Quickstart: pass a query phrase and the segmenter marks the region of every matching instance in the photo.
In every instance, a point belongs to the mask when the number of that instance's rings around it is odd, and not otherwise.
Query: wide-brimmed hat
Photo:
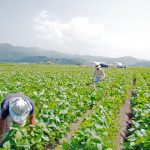
[[[9,108],[9,113],[10,117],[12,120],[12,121],[21,125],[25,124],[27,115],[29,115],[29,114],[32,109],[32,107],[28,100],[24,99],[21,97],[17,97],[13,98],[11,101],[10,99]]]
[[[101,68],[101,66],[96,64],[95,67],[96,68]]]

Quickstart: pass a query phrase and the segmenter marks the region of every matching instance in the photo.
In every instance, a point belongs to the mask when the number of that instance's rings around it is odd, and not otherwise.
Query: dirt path
[[[118,137],[117,146],[117,150],[121,150],[122,148],[123,143],[127,133],[127,129],[130,127],[131,123],[131,118],[132,114],[130,102],[130,99],[128,99],[123,106],[120,111],[118,115],[118,121],[120,125],[120,129]]]
[[[115,150],[122,150],[123,143],[128,132],[127,130],[130,128],[132,121],[131,123],[131,119],[133,115],[131,106],[130,101],[132,96],[135,96],[134,93],[135,95],[134,90],[134,86],[136,83],[136,78],[133,78],[131,88],[128,93],[128,97],[123,106],[120,110],[118,116],[118,121],[120,125],[120,129],[117,141],[117,149]]]

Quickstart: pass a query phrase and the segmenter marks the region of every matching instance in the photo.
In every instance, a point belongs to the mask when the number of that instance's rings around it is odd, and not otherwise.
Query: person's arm
[[[30,114],[29,115],[29,119],[30,125],[35,125],[35,117],[34,113]]]
[[[105,74],[103,70],[102,69],[103,80],[105,79]]]
[[[31,103],[32,108],[29,114],[29,121],[31,126],[34,126],[35,124],[35,119],[34,106],[34,102],[30,99],[29,98],[30,105]],[[28,98],[28,97],[27,96],[27,98]]]
[[[93,81],[94,79],[96,74],[96,70],[94,70],[92,78]]]
[[[7,129],[7,119],[6,119],[9,113],[9,110],[8,101],[6,101],[4,100],[1,105],[1,109],[0,120],[0,139],[2,139],[4,134],[5,134],[5,133]]]
[[[4,134],[5,134],[6,130],[6,123],[7,121],[5,117],[5,119],[1,118],[0,119],[0,141],[2,139]]]

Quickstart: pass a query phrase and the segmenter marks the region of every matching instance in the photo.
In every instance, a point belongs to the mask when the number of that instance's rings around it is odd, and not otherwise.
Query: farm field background
[[[59,65],[13,65],[0,65],[0,100],[2,101],[7,94],[14,92],[21,92],[30,97],[35,102],[36,125],[31,132],[28,124],[23,128],[19,128],[13,125],[13,130],[8,133],[7,134],[4,139],[4,149],[50,149],[48,148],[57,149],[63,149],[67,150],[71,149],[76,150],[83,149],[88,150],[92,149],[97,150],[105,149],[110,150],[116,150],[118,143],[118,135],[121,127],[118,121],[118,115],[119,111],[129,96],[129,92],[132,86],[132,79],[136,77],[137,81],[135,87],[136,97],[131,98],[131,104],[133,107],[133,119],[129,134],[124,145],[124,149],[142,149],[147,150],[150,146],[150,103],[150,68],[144,68],[104,69],[107,78],[95,88],[89,86],[92,77],[93,69],[94,68],[65,65],[67,66]],[[73,132],[73,136],[69,138],[66,138],[66,133],[70,133],[70,127],[73,123],[78,122],[79,118],[83,118],[82,122],[78,125],[77,129]]]

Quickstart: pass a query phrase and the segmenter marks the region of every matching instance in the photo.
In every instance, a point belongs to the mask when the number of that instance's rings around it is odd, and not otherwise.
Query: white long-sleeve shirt
[[[98,69],[100,70],[95,69],[93,73],[93,77],[92,78],[93,80],[99,77],[99,78],[103,80],[105,78],[105,74],[103,70],[100,68]]]

